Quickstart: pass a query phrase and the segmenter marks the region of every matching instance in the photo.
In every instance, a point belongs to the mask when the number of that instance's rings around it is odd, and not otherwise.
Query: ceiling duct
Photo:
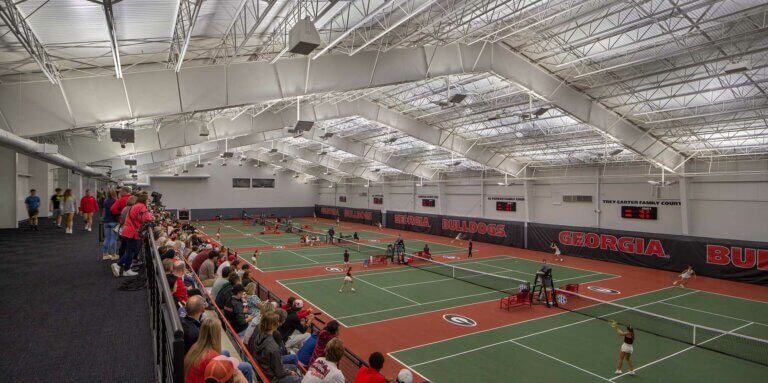
[[[4,146],[37,159],[65,168],[89,177],[97,177],[110,182],[117,182],[108,176],[89,166],[82,165],[70,158],[62,155],[58,153],[58,149],[56,145],[42,144],[15,135],[7,131],[0,129],[0,145]]]

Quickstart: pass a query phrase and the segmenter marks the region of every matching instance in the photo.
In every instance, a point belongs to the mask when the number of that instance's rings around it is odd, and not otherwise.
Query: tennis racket
[[[615,329],[619,326],[618,325],[617,321],[613,320],[610,320],[609,323],[610,326]]]

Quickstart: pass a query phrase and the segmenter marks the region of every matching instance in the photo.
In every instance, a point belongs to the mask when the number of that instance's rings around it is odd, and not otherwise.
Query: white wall
[[[0,194],[6,197],[0,199],[0,228],[16,228],[18,224],[17,210],[18,206],[17,193],[17,182],[16,155],[15,151],[0,146]]]
[[[696,162],[692,160],[687,166],[686,196],[681,195],[681,178],[669,175],[665,180],[678,182],[662,188],[653,187],[647,180],[660,180],[659,170],[646,165],[624,166],[605,168],[590,167],[528,171],[527,177],[530,181],[509,179],[509,186],[498,186],[499,179],[485,180],[479,176],[456,178],[442,178],[439,186],[434,182],[427,182],[422,188],[404,183],[376,185],[368,188],[368,197],[357,197],[358,193],[366,188],[349,186],[339,187],[349,197],[346,205],[334,201],[334,188],[322,188],[317,202],[321,204],[374,209],[452,215],[514,221],[526,221],[540,223],[644,232],[745,240],[768,241],[768,160],[730,162],[712,165],[708,162]],[[621,205],[647,206],[646,201],[657,205],[658,220],[623,219],[620,214]],[[516,212],[497,212],[495,198],[515,199]],[[594,202],[563,202],[562,195],[591,195]],[[427,208],[421,206],[421,195],[438,195],[436,208]],[[374,194],[384,195],[384,205],[368,204]],[[753,173],[722,176],[716,174],[735,171]]]
[[[314,206],[318,199],[318,193],[317,186],[311,183],[306,184],[292,177],[292,173],[279,172],[274,176],[271,168],[263,167],[256,168],[251,166],[233,166],[221,167],[216,164],[202,169],[192,168],[186,176],[199,175],[210,175],[209,179],[187,179],[180,177],[161,179],[155,178],[151,179],[151,189],[163,194],[162,202],[170,209],[237,208],[266,207],[303,207]],[[232,178],[275,178],[275,188],[232,188]]]

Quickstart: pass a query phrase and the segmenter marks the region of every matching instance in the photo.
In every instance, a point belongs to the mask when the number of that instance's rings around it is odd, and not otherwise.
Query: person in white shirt
[[[301,382],[304,383],[345,383],[345,379],[343,373],[339,370],[338,365],[344,353],[344,349],[343,342],[337,337],[329,341],[325,350],[325,356],[317,358],[309,367]]]

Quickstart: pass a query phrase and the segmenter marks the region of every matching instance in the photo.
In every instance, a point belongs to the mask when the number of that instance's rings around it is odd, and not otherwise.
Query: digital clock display
[[[653,220],[657,220],[657,207],[651,207],[629,206],[621,206],[621,217],[624,218],[632,219]]]
[[[516,211],[516,202],[511,202],[497,201],[496,204],[496,210],[499,211],[503,211],[512,212]]]
[[[435,207],[435,199],[422,199],[422,206],[425,207]]]

